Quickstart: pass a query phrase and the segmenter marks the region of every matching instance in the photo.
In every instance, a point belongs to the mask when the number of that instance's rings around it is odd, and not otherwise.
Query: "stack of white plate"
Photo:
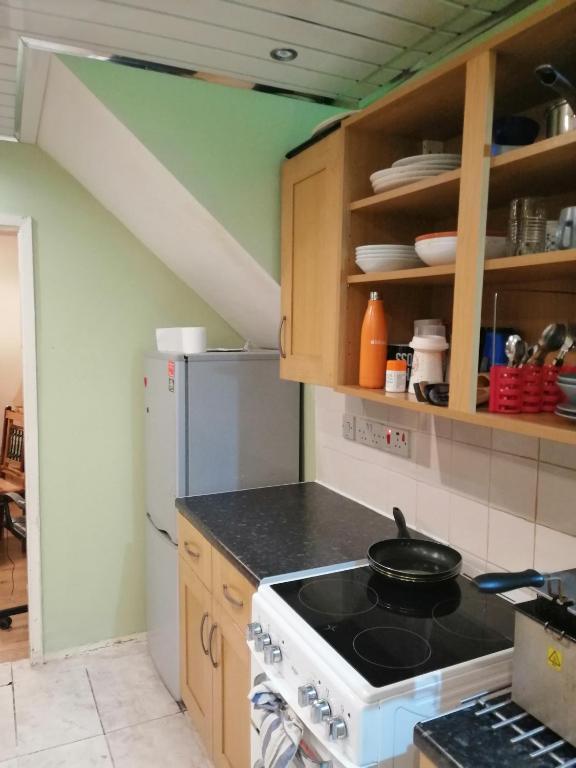
[[[394,162],[390,168],[377,171],[369,177],[375,193],[392,189],[446,172],[457,169],[461,163],[461,156],[457,154],[437,153],[435,154],[424,154],[403,158]]]
[[[360,246],[356,248],[356,263],[364,273],[372,272],[389,271],[418,267],[423,265],[421,261],[416,254],[414,246],[407,245],[387,244],[378,244]]]

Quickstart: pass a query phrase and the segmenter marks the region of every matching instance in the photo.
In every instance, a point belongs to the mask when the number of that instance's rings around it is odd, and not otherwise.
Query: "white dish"
[[[574,421],[576,421],[576,406],[569,407],[564,404],[556,406],[555,414],[564,418]]]
[[[370,255],[392,253],[402,253],[408,256],[415,255],[415,247],[405,248],[398,248],[390,247],[388,248],[358,248],[355,250],[356,254],[369,256]]]
[[[399,178],[397,177],[373,184],[374,193],[378,193],[394,189],[401,186],[413,183],[438,175],[436,172],[430,174],[420,173]]]
[[[429,266],[434,266],[454,263],[456,259],[457,236],[445,236],[443,237],[435,237],[422,240],[416,241],[415,246],[416,251],[421,260]]]
[[[503,236],[491,236],[487,235],[485,243],[485,259],[494,259],[506,257],[508,254],[507,238]]]
[[[364,245],[360,245],[356,247],[356,250],[362,250],[385,249],[391,249],[414,250],[414,244],[366,244]]]
[[[392,163],[392,167],[401,167],[420,162],[433,161],[447,161],[461,163],[461,154],[445,153],[427,153],[418,155],[402,158]]]
[[[422,266],[421,262],[417,258],[408,260],[404,259],[392,259],[372,260],[369,262],[359,262],[357,259],[356,263],[361,270],[365,273],[395,271],[403,269],[410,269]]]
[[[409,261],[419,258],[416,253],[408,254],[401,252],[395,252],[391,251],[386,253],[365,255],[367,254],[356,254],[356,260],[368,262],[375,260],[390,259],[403,259]]]
[[[435,175],[452,170],[451,166],[435,166],[425,167],[415,166],[415,167],[396,169],[393,168],[380,170],[375,172],[369,177],[372,184],[383,179],[394,178],[404,178],[402,177],[418,174]]]

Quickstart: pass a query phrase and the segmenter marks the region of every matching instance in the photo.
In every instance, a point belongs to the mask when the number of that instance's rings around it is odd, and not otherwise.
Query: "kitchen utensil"
[[[505,345],[505,353],[509,366],[513,366],[519,364],[515,361],[520,360],[524,353],[522,346],[524,343],[521,337],[517,334],[512,334],[507,338]]]
[[[422,382],[421,385],[421,389],[424,393],[425,398],[430,404],[443,407],[447,407],[449,403],[449,384],[445,383],[437,383],[433,384]]]
[[[461,154],[437,153],[426,153],[423,154],[402,158],[392,163],[392,168],[418,165],[424,163],[441,161],[453,164],[457,167],[461,164]]]
[[[567,324],[565,338],[553,361],[553,366],[559,367],[563,365],[567,353],[571,350],[575,343],[576,339],[576,324]]]
[[[532,144],[535,140],[539,132],[540,126],[536,121],[530,118],[522,116],[511,115],[494,119],[492,136],[494,144],[520,146]]]
[[[555,136],[576,128],[576,90],[570,81],[551,64],[542,64],[535,69],[535,74],[540,83],[556,92],[562,99],[556,102],[546,111],[546,133],[547,137]]]
[[[414,321],[414,336],[427,336],[434,335],[446,337],[446,328],[441,319],[439,318],[434,318],[430,319],[418,319]]]
[[[371,545],[367,554],[369,565],[375,572],[392,580],[402,582],[411,582],[415,584],[428,584],[453,579],[460,573],[462,562],[460,553],[446,545],[431,541],[411,538],[407,528],[404,516],[396,506],[393,511],[400,538],[379,541]]]
[[[554,412],[554,414],[572,421],[576,421],[576,405],[566,404],[558,404]]]
[[[558,221],[554,219],[546,221],[545,246],[545,251],[549,252],[557,250],[557,244],[556,237],[558,225]]]
[[[564,208],[561,212],[555,239],[557,249],[567,249],[576,247],[576,205],[571,207]]]
[[[430,233],[418,236],[415,241],[416,252],[423,262],[430,266],[454,263],[456,259],[457,239],[457,231],[448,232]],[[500,258],[507,255],[507,244],[506,237],[496,234],[488,233],[485,239],[485,259]]]
[[[566,333],[566,326],[563,324],[550,324],[543,331],[537,343],[533,348],[532,352],[526,363],[528,365],[542,365],[546,354],[550,351],[561,347],[565,339]]]
[[[479,373],[477,379],[477,393],[476,402],[477,406],[487,403],[489,401],[490,393],[490,376],[485,373]]]
[[[519,573],[491,573],[476,577],[473,581],[482,592],[498,592],[529,586],[537,589],[537,598],[516,605],[515,638],[513,664],[512,697],[513,701],[555,731],[558,735],[572,743],[576,742],[576,718],[574,714],[574,693],[576,689],[576,569],[545,574],[530,569]]]
[[[576,129],[576,114],[570,104],[565,100],[559,100],[550,105],[545,112],[546,138],[562,135]]]
[[[540,198],[531,198],[527,197],[512,199],[510,206],[508,229],[508,255],[520,255],[544,251],[546,238],[546,223],[547,219],[546,206]]]

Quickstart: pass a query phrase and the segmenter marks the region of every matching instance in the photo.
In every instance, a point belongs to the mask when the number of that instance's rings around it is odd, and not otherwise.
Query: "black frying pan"
[[[461,554],[448,546],[428,540],[412,539],[407,529],[404,516],[398,508],[394,508],[393,512],[399,533],[399,538],[385,540],[372,544],[368,550],[367,557],[370,566],[375,572],[392,580],[407,583],[430,584],[455,578],[460,573],[462,562]]]

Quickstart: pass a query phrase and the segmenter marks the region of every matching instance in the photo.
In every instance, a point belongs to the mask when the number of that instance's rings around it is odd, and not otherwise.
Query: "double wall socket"
[[[410,431],[389,426],[380,422],[362,417],[344,414],[342,421],[342,434],[345,439],[349,439],[379,450],[392,453],[406,458],[410,457]]]

